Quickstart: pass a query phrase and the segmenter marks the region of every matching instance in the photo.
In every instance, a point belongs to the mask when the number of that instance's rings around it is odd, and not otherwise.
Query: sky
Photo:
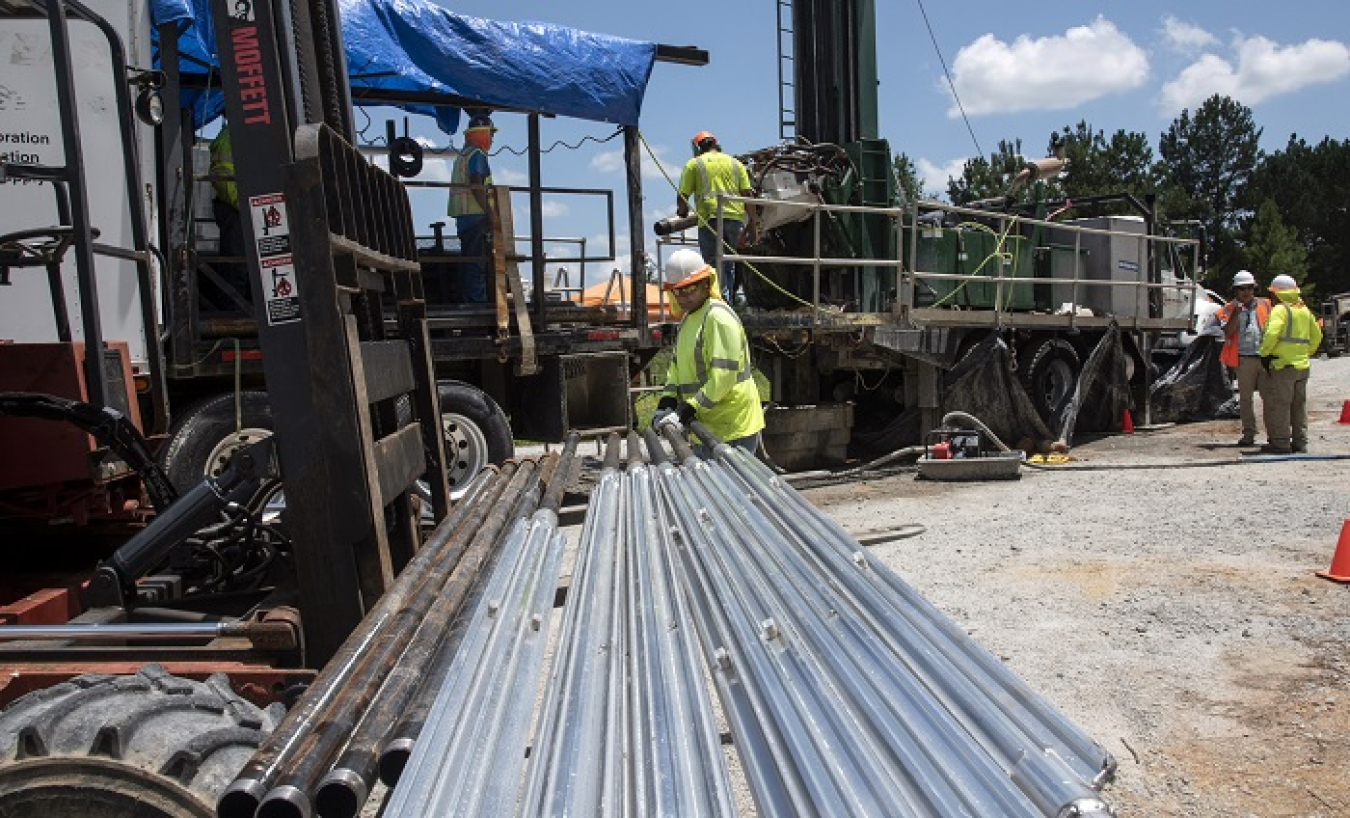
[[[1028,159],[1044,155],[1050,133],[1082,121],[1109,136],[1119,130],[1145,133],[1156,155],[1159,137],[1183,110],[1192,111],[1217,92],[1250,107],[1265,151],[1281,150],[1293,133],[1310,142],[1350,139],[1350,9],[1345,0],[1290,0],[1278,5],[1219,0],[1031,0],[1013,5],[982,0],[958,3],[911,0],[877,0],[879,135],[916,163],[927,193],[945,194],[948,175],[958,175],[966,159],[994,152],[1000,140],[1019,140]],[[706,67],[656,63],[643,104],[639,128],[653,155],[643,158],[647,250],[653,249],[650,224],[674,211],[673,179],[688,156],[690,136],[710,129],[730,154],[759,149],[779,143],[777,0],[740,0],[704,6],[625,0],[438,0],[453,12],[500,20],[549,22],[627,38],[703,48],[711,57]],[[623,189],[622,141],[597,142],[615,133],[612,125],[545,119],[541,130],[544,146],[559,143],[543,160],[545,186]],[[550,197],[545,203],[545,235],[585,238],[590,255],[608,246],[599,197]],[[500,115],[493,170],[497,183],[525,184],[526,159],[500,149],[526,146],[524,117]],[[419,222],[441,217],[443,194],[414,193]],[[413,118],[408,132],[439,148],[458,141]],[[627,266],[626,226],[617,227],[619,260],[590,271]],[[574,256],[577,244],[550,244],[550,256]],[[431,161],[426,178],[449,178],[443,162]],[[376,111],[368,136],[384,135],[383,112]],[[616,217],[624,220],[623,195],[616,193]],[[529,224],[517,204],[517,225]]]

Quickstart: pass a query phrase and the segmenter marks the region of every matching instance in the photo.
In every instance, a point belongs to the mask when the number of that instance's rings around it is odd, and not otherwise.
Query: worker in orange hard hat
[[[1310,359],[1321,343],[1322,331],[1312,313],[1302,301],[1297,281],[1288,275],[1276,275],[1269,288],[1275,299],[1263,336],[1259,352],[1267,370],[1266,387],[1263,393],[1263,417],[1269,442],[1260,451],[1273,454],[1303,453],[1307,451],[1306,387],[1310,372]]]
[[[487,303],[487,260],[489,249],[489,189],[492,183],[488,154],[496,128],[487,113],[473,114],[464,133],[464,145],[454,161],[447,214],[456,219],[456,230],[460,243],[460,256],[466,260],[459,265],[458,288],[459,300],[466,303]]]
[[[1256,277],[1248,270],[1239,270],[1232,281],[1234,297],[1217,312],[1216,317],[1224,330],[1225,340],[1220,355],[1220,361],[1234,373],[1238,386],[1242,431],[1238,446],[1253,446],[1257,432],[1254,395],[1264,387],[1265,372],[1260,360],[1260,348],[1262,336],[1271,308],[1270,299],[1255,296]]]
[[[718,252],[734,252],[740,245],[742,236],[748,225],[750,238],[755,233],[755,212],[742,201],[725,201],[720,204],[721,231],[718,233],[719,195],[753,196],[753,190],[746,167],[734,157],[724,154],[716,137],[709,131],[701,130],[690,140],[694,156],[684,165],[678,187],[676,207],[678,217],[688,217],[692,197],[699,222],[698,233],[701,257],[711,262],[718,258]],[[736,304],[735,297],[742,283],[737,277],[736,263],[724,261],[720,266],[723,299],[729,304]]]
[[[670,424],[686,424],[697,418],[721,441],[754,454],[758,449],[764,418],[754,378],[747,337],[737,314],[724,302],[711,297],[714,269],[696,252],[686,248],[672,254],[665,267],[663,289],[671,293],[683,313],[662,396],[651,422],[656,430]],[[710,452],[700,444],[695,451],[705,458]]]

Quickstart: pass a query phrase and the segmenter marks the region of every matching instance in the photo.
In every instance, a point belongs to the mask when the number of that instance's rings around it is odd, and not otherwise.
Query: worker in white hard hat
[[[1276,300],[1267,323],[1260,348],[1263,363],[1267,368],[1266,388],[1262,396],[1268,443],[1260,449],[1264,454],[1307,453],[1306,387],[1310,372],[1310,359],[1321,343],[1322,331],[1314,315],[1303,303],[1298,283],[1290,275],[1276,275],[1269,288]]]
[[[651,423],[658,430],[668,424],[687,424],[696,418],[723,442],[755,454],[765,422],[754,378],[747,336],[737,314],[723,301],[711,297],[713,269],[698,252],[686,249],[673,252],[665,267],[664,290],[670,293],[683,313],[674,350],[667,372],[664,392]],[[701,457],[709,456],[709,448],[699,445],[694,449]]]
[[[718,194],[753,197],[753,189],[746,167],[735,157],[722,153],[718,139],[705,129],[696,133],[690,141],[694,156],[685,164],[679,180],[676,204],[677,217],[688,217],[692,197],[698,218],[699,249],[702,257],[710,262],[718,258],[719,249],[724,253],[733,252],[740,246],[743,233],[748,225],[750,237],[754,237],[755,211],[742,202],[726,201],[721,207],[722,228],[718,234]],[[724,261],[720,268],[723,299],[733,305],[742,282],[737,279],[737,264]]]
[[[489,190],[493,183],[488,155],[496,129],[487,113],[472,114],[464,134],[464,144],[453,165],[447,215],[455,218],[461,257],[465,259],[458,267],[458,300],[465,303],[485,303],[489,300],[487,282],[490,225],[488,220],[489,208]]]
[[[1255,296],[1256,282],[1255,276],[1247,270],[1239,270],[1232,280],[1233,298],[1215,314],[1223,329],[1225,338],[1220,358],[1233,374],[1238,384],[1242,431],[1237,446],[1254,446],[1257,431],[1254,397],[1263,388],[1265,373],[1260,360],[1260,349],[1262,334],[1269,316],[1271,305],[1270,299]]]

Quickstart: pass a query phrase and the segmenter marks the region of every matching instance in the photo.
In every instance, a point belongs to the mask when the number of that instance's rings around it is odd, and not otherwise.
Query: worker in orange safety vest
[[[1257,432],[1254,394],[1263,390],[1266,373],[1260,362],[1260,347],[1263,332],[1270,314],[1271,304],[1270,299],[1255,296],[1256,279],[1248,270],[1240,270],[1233,278],[1234,297],[1215,314],[1224,331],[1225,341],[1220,356],[1221,361],[1233,372],[1238,384],[1242,434],[1237,446],[1253,446]]]

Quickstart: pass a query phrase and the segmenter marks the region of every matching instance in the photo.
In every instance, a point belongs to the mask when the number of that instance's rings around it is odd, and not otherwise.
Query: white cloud
[[[916,160],[916,169],[924,191],[930,194],[936,194],[945,198],[949,180],[953,178],[960,178],[966,162],[965,158],[950,159],[945,165],[938,165],[924,158]]]
[[[651,146],[651,153],[657,157],[654,163],[652,157],[644,148],[642,152],[640,165],[642,178],[647,181],[660,180],[664,182],[667,173],[673,182],[677,182],[683,164],[666,158],[666,148],[659,146]],[[590,168],[599,173],[624,174],[626,170],[624,154],[622,150],[601,152],[593,156],[589,163]]]
[[[1173,15],[1168,15],[1163,18],[1163,36],[1169,47],[1176,51],[1187,53],[1195,52],[1218,43],[1218,39],[1207,31],[1191,23],[1181,20]]]
[[[1161,88],[1159,104],[1164,113],[1171,114],[1196,106],[1214,94],[1226,95],[1247,105],[1254,105],[1272,97],[1293,92],[1315,84],[1335,81],[1350,73],[1350,47],[1338,41],[1311,39],[1297,45],[1283,46],[1263,37],[1235,38],[1236,64],[1214,54],[1204,54]]]
[[[1095,99],[1136,88],[1146,80],[1150,68],[1145,52],[1108,20],[1100,16],[1089,25],[1073,27],[1061,35],[1033,39],[1023,34],[1008,44],[987,33],[959,51],[953,63],[953,81],[965,112],[971,115],[1069,109]],[[947,114],[955,119],[961,113],[954,101]]]
[[[529,178],[527,174],[513,169],[494,165],[492,168],[492,180],[495,185],[518,186],[526,186],[529,182]]]

